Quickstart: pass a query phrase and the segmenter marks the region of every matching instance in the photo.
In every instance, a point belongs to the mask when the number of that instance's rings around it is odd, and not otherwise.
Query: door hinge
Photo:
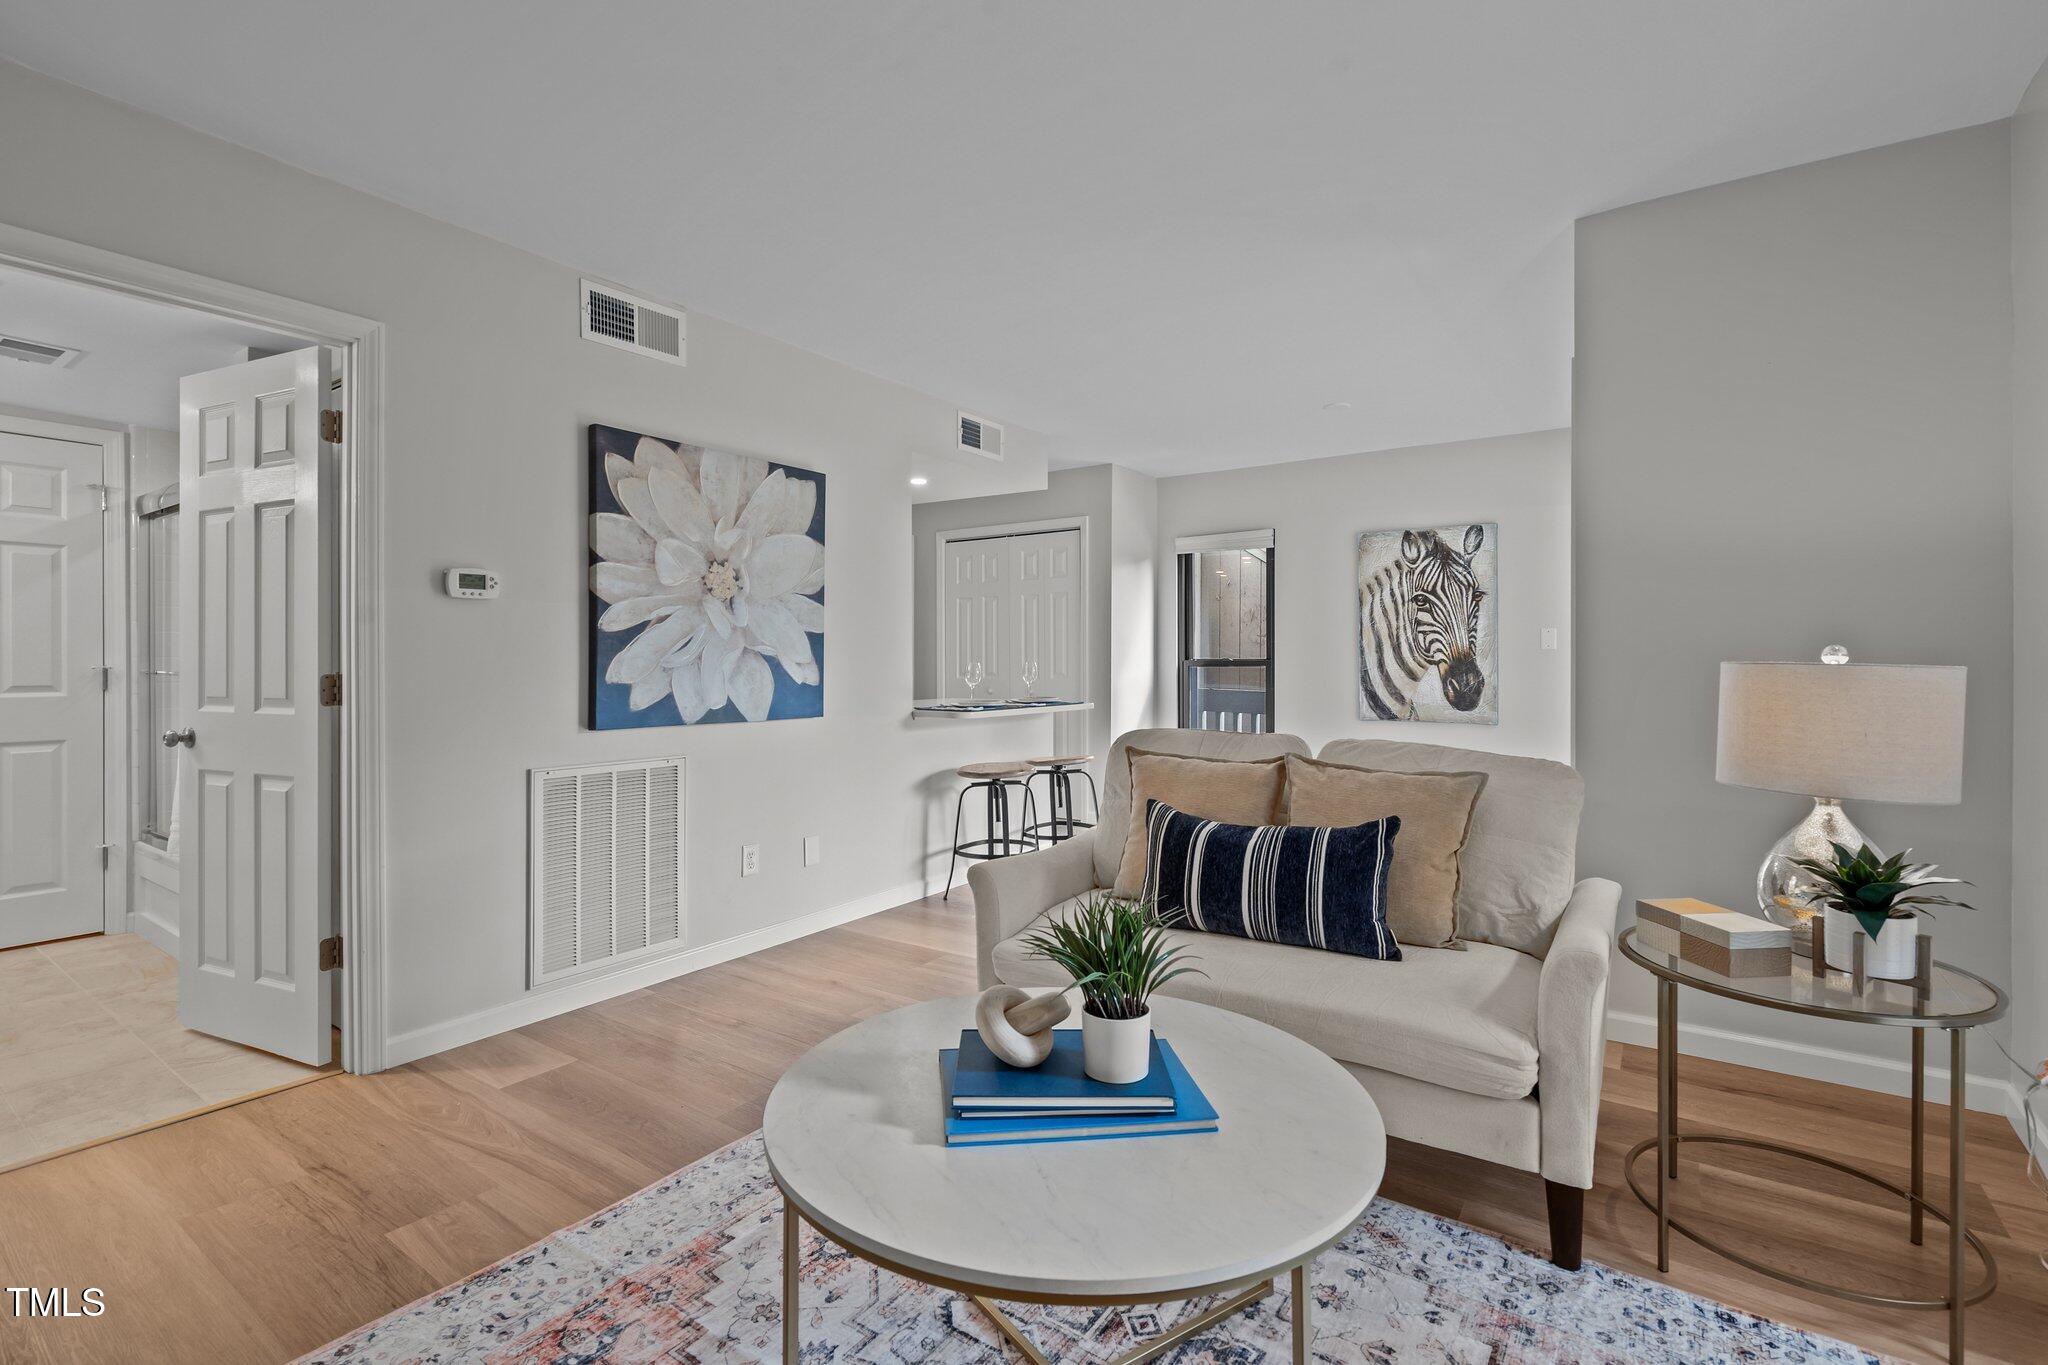
[[[343,690],[341,673],[322,674],[320,693],[320,704],[324,707],[339,707],[342,703]]]
[[[102,665],[94,666],[93,670],[98,674],[101,685],[101,690],[104,693],[111,690],[111,678],[112,670],[110,665]]]
[[[98,510],[103,513],[110,511],[110,487],[104,484],[96,483],[88,483],[85,487],[95,493],[98,500]]]
[[[343,412],[338,409],[323,409],[321,413],[320,430],[320,439],[325,443],[338,444],[343,441]]]
[[[319,970],[324,971],[340,969],[344,966],[343,939],[337,935],[321,939],[319,947]]]
[[[111,860],[111,844],[102,844],[98,846],[102,870],[109,869]]]

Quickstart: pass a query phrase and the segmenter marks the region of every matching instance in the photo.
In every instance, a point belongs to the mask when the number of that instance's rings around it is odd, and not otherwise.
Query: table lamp
[[[1770,848],[1757,875],[1759,910],[1774,923],[1798,929],[1818,910],[1819,883],[1793,865],[1793,858],[1832,859],[1831,842],[1855,848],[1867,841],[1840,806],[1843,799],[1927,805],[1959,804],[1961,797],[1966,667],[1852,664],[1842,646],[1829,646],[1818,663],[1723,662],[1720,671],[1716,779],[1721,783],[1813,797],[1814,809]],[[1803,950],[1808,936],[1795,933],[1793,942]]]

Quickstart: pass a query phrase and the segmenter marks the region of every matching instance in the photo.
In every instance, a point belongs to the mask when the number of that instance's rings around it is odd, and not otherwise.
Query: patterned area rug
[[[781,1208],[757,1135],[741,1140],[506,1260],[340,1339],[302,1360],[387,1365],[440,1362],[590,1363],[778,1362],[780,1355]],[[1524,1362],[1880,1362],[1867,1352],[1592,1263],[1575,1275],[1474,1228],[1380,1199],[1346,1238],[1313,1265],[1314,1359],[1351,1365],[1417,1361],[1520,1365]],[[805,1361],[865,1365],[997,1363],[1017,1356],[970,1300],[873,1268],[807,1228],[801,1310]],[[1063,1365],[1095,1365],[1129,1352],[1201,1310],[1200,1302],[1131,1309],[1012,1306],[1011,1311],[1047,1356]],[[1290,1297],[1283,1279],[1272,1294],[1163,1357],[1180,1365],[1251,1365],[1291,1358]]]

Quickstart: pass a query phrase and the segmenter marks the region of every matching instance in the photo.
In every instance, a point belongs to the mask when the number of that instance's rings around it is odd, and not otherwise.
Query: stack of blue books
[[[1082,1036],[1078,1029],[1055,1030],[1053,1052],[1039,1068],[1015,1068],[993,1056],[974,1030],[962,1030],[959,1048],[940,1051],[942,1078],[948,1103],[944,1137],[948,1146],[996,1145],[1217,1132],[1217,1113],[1167,1042],[1154,1036],[1151,1069],[1145,1079],[1126,1085],[1110,1085],[1087,1078],[1083,1065]]]

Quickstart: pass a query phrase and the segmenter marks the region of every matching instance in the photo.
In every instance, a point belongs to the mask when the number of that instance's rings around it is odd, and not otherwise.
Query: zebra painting
[[[1358,544],[1360,718],[1497,724],[1499,719],[1495,589],[1498,527],[1488,523],[1363,533]]]

